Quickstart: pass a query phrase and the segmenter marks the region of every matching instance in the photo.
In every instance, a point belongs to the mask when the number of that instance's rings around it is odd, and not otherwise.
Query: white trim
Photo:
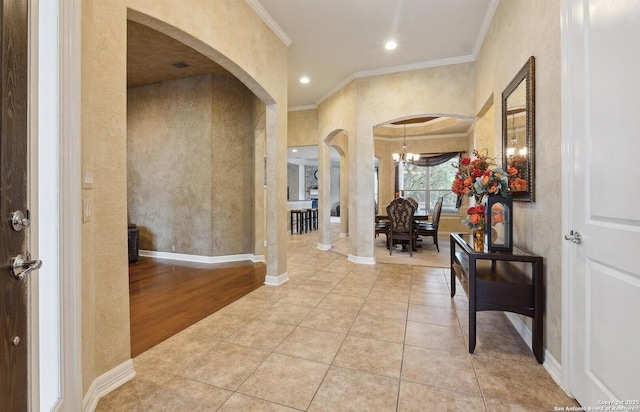
[[[571,396],[562,385],[562,365],[553,357],[549,351],[545,349],[544,352],[544,361],[543,366],[555,382],[564,389],[567,395]],[[530,349],[532,349],[532,332],[523,320],[520,315],[509,312],[503,312]]]
[[[368,264],[373,265],[377,262],[375,262],[375,258],[371,257],[361,257],[350,254],[348,254],[348,261],[359,264]]]
[[[500,0],[491,0],[491,2],[484,17],[472,54],[474,56],[474,60],[476,59],[484,42],[487,33],[496,10]]]
[[[203,263],[222,263],[244,261],[260,262],[265,260],[264,255],[242,254],[234,255],[212,256],[194,255],[175,253],[144,250],[140,250],[138,255],[145,257],[149,257],[163,259],[192,262]]]
[[[561,156],[561,174],[562,178],[561,203],[561,224],[563,233],[569,233],[573,224],[573,164],[572,100],[571,54],[572,46],[571,38],[572,22],[571,11],[573,6],[572,2],[562,1],[560,14],[561,34]],[[573,388],[572,377],[573,353],[573,327],[574,323],[572,310],[574,302],[574,275],[575,249],[567,242],[563,242],[561,256],[561,356],[562,360],[560,386],[571,396]]]
[[[327,92],[317,101],[314,103],[318,106],[352,81],[358,78],[360,78],[404,72],[457,64],[474,62],[476,58],[472,55],[466,55],[450,58],[427,61],[398,66],[394,66],[372,70],[356,72],[350,75]]]
[[[298,111],[313,110],[317,109],[318,107],[317,105],[313,104],[310,105],[296,106],[288,108],[288,112]]]
[[[420,141],[432,139],[451,138],[468,137],[468,133],[456,133],[452,134],[448,134],[428,135],[419,135],[403,137],[403,140],[410,141]],[[379,141],[398,142],[400,137],[388,137],[374,136],[374,141]]]
[[[61,208],[59,231],[60,241],[60,264],[62,301],[61,330],[63,353],[62,395],[67,409],[78,409],[82,400],[82,354],[81,289],[82,244],[81,229],[82,216],[81,209],[81,99],[80,95],[81,81],[81,1],[61,1],[60,20],[60,108],[60,144],[59,148],[60,164],[59,177],[60,185],[59,204],[65,206]]]
[[[317,245],[317,249],[324,251],[328,251],[331,250],[331,244],[324,244],[318,243]]]
[[[100,399],[115,389],[119,387],[135,377],[134,363],[132,359],[129,359],[121,364],[95,379],[92,383],[82,403],[82,410],[86,412],[93,412],[97,406]]]
[[[349,234],[347,233],[349,232],[341,232],[339,235],[340,238],[347,238]]]
[[[267,276],[266,275],[264,284],[270,286],[279,286],[285,283],[289,280],[288,273],[289,272],[286,272],[282,274],[277,276]]]
[[[281,40],[288,48],[291,45],[292,41],[286,33],[276,22],[257,0],[245,0],[246,2],[256,13],[263,21]]]

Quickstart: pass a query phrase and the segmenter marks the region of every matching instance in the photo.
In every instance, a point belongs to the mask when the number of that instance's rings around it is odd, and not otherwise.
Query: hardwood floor
[[[134,357],[243,296],[264,284],[266,269],[263,263],[241,262],[218,264],[205,264],[140,257],[138,263],[129,264],[131,337],[131,355]]]

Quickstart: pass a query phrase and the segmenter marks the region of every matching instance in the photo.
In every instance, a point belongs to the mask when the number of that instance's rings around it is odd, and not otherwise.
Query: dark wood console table
[[[455,278],[457,273],[467,293],[469,304],[469,352],[474,353],[476,342],[476,312],[490,310],[506,311],[524,315],[533,318],[532,343],[533,352],[539,364],[544,362],[543,338],[543,323],[544,293],[542,273],[543,258],[514,247],[512,252],[474,252],[471,235],[452,233],[450,237],[451,285],[451,297],[455,296],[456,290]],[[525,269],[527,264],[532,264],[532,273],[528,277]]]

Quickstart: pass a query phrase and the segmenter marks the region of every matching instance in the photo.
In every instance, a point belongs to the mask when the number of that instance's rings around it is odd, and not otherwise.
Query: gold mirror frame
[[[514,179],[510,179],[510,187],[513,201],[534,202],[535,174],[535,65],[535,60],[532,55],[502,93],[502,145],[503,167],[505,171],[512,167],[516,167],[518,174]]]

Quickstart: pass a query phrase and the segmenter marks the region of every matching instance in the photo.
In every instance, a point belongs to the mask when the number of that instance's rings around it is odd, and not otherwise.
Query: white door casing
[[[627,402],[626,406],[640,408],[637,403],[640,399],[640,349],[640,329],[637,325],[637,317],[640,312],[640,217],[636,210],[640,200],[640,192],[635,173],[640,144],[636,129],[640,105],[640,77],[635,73],[640,65],[638,42],[640,35],[640,2],[633,0],[566,0],[562,2],[563,76],[563,131],[565,190],[563,202],[564,230],[581,232],[582,240],[579,244],[567,241],[563,248],[567,307],[564,315],[563,350],[563,385],[573,394],[583,407],[599,407],[613,401]]]

